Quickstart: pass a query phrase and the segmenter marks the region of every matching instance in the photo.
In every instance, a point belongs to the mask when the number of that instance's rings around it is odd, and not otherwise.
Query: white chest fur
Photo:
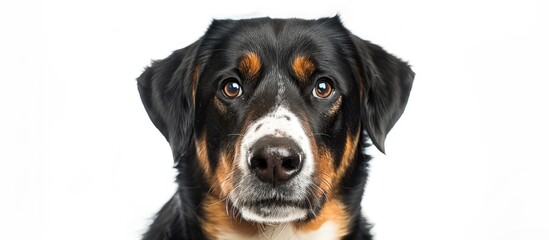
[[[337,235],[338,231],[337,225],[333,222],[327,221],[319,228],[317,230],[304,232],[295,230],[292,224],[282,224],[267,226],[258,235],[254,236],[243,236],[226,230],[220,234],[218,240],[299,240],[325,240],[339,239]]]

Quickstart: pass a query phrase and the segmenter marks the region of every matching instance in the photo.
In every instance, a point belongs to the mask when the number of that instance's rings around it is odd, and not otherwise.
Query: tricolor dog
[[[143,239],[316,239],[370,239],[369,226],[362,213],[360,204],[366,180],[369,157],[365,152],[369,139],[383,153],[386,135],[404,111],[413,82],[414,74],[409,65],[377,46],[354,35],[345,28],[337,17],[314,20],[261,18],[240,20],[214,20],[204,35],[191,45],[176,51],[165,59],[153,62],[137,80],[139,93],[149,117],[170,144],[178,173],[177,182],[179,187],[169,202],[162,208],[145,234]]]

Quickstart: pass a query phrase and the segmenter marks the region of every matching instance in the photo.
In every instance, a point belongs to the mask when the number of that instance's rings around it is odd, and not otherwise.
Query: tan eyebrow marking
[[[300,55],[298,55],[294,60],[292,65],[292,69],[299,80],[304,81],[311,76],[311,74],[315,71],[316,67],[314,63],[310,58]]]
[[[251,52],[248,52],[240,59],[238,69],[239,67],[240,72],[249,78],[253,78],[258,75],[261,69],[261,60],[259,56],[255,53]]]

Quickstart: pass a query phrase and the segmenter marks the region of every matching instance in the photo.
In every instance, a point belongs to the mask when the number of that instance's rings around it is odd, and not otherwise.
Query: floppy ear
[[[381,152],[385,152],[384,145],[385,139],[388,133],[400,117],[404,110],[408,100],[415,74],[407,63],[390,54],[378,46],[355,36],[351,36],[358,51],[361,78],[360,78],[363,96],[361,110],[361,120],[374,144]]]
[[[158,128],[170,144],[176,165],[180,157],[188,152],[193,133],[194,117],[193,94],[195,73],[193,72],[198,45],[198,41],[189,46],[174,52],[168,57],[162,60],[155,61],[137,78],[138,88],[142,101],[147,112],[154,125]]]

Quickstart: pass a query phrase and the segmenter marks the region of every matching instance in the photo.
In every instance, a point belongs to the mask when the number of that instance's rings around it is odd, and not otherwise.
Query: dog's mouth
[[[238,207],[241,217],[245,220],[262,223],[282,223],[302,220],[306,219],[311,211],[311,206],[306,206],[306,203],[299,201],[289,201],[277,199],[266,199],[264,200],[247,202]]]
[[[300,201],[290,201],[275,199],[265,199],[267,200],[254,201],[243,204],[242,207],[245,207],[251,209],[258,209],[258,211],[265,211],[270,210],[275,211],[279,209],[295,208],[308,209],[311,207],[306,205],[304,202]]]
[[[313,217],[321,208],[325,200],[325,196],[316,196],[310,187],[300,188],[303,187],[298,185],[280,186],[275,189],[265,184],[257,184],[240,192],[238,188],[229,195],[229,201],[232,208],[242,219],[253,222],[264,223],[283,223],[307,220]]]

